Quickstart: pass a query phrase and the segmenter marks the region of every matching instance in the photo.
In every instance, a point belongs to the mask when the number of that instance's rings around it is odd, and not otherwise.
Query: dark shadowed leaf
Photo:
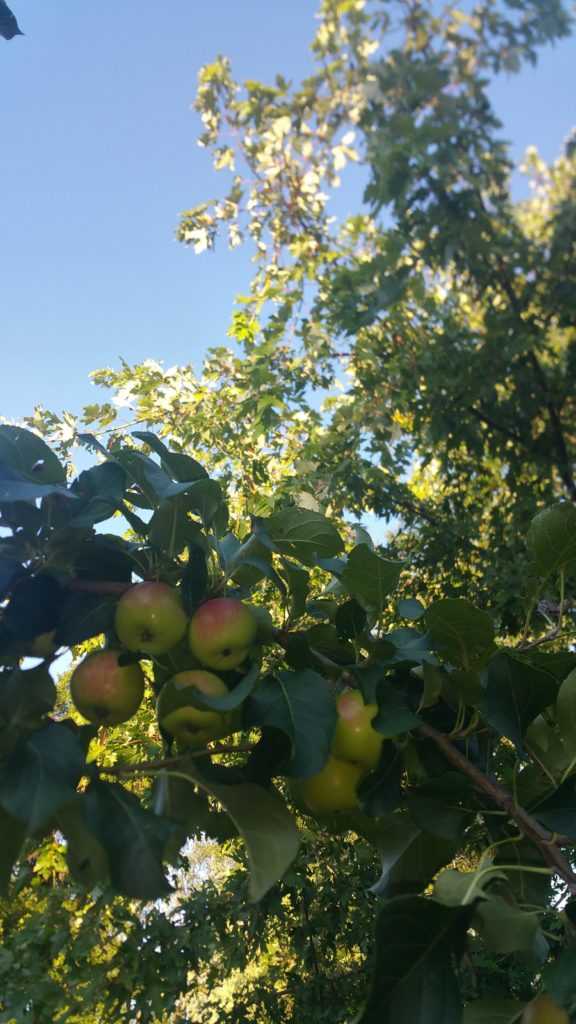
[[[23,34],[19,27],[16,19],[13,13],[4,0],[0,0],[0,36],[7,40],[10,40],[15,37]]]
[[[518,1024],[523,1004],[513,1000],[493,998],[483,998],[467,1005],[464,1011],[463,1024]]]
[[[378,685],[377,693],[378,713],[372,722],[373,727],[387,739],[407,732],[419,726],[420,720],[409,706],[406,695],[401,691],[393,687],[388,680],[384,680]]]
[[[286,581],[290,597],[290,607],[289,612],[291,620],[296,620],[302,616],[306,609],[306,602],[309,591],[310,584],[310,580],[308,572],[299,566],[287,559],[281,559],[281,573]]]
[[[205,552],[198,544],[190,544],[188,548],[188,560],[181,578],[181,594],[183,606],[190,617],[205,597],[208,584],[208,572]]]
[[[462,1024],[462,1002],[453,963],[453,955],[461,953],[470,916],[469,909],[443,907],[424,897],[407,896],[394,898],[385,903],[378,918],[376,934],[376,952],[372,991],[365,1009],[357,1019],[358,1024]]]
[[[12,872],[26,837],[26,831],[23,824],[0,808],[0,898],[8,895]]]
[[[58,829],[63,833],[67,845],[66,858],[71,877],[77,882],[87,888],[106,883],[109,877],[109,860],[105,849],[88,827],[86,812],[86,804],[83,795],[78,795],[73,801],[60,809],[57,816]]]
[[[292,747],[292,755],[289,762],[284,766],[286,775],[300,777],[307,777],[320,771],[328,756],[337,721],[336,704],[329,683],[314,671],[306,670],[300,672],[280,672],[277,677],[267,677],[253,694],[246,706],[245,719],[247,725],[266,726],[281,730],[289,737]]]
[[[47,824],[60,809],[72,800],[85,765],[84,751],[78,737],[62,723],[50,721],[18,745],[5,763],[0,778],[0,804],[6,812],[24,824],[28,834],[35,832]]]
[[[76,527],[87,527],[103,521],[111,517],[119,507],[122,501],[126,484],[126,475],[123,469],[116,463],[109,461],[83,472],[79,476],[72,484],[70,489],[79,499],[71,509],[72,518],[69,523]]]
[[[57,580],[53,576],[45,575],[28,576],[20,580],[13,589],[10,600],[3,614],[3,623],[17,642],[31,641],[34,637],[52,630],[56,627],[65,599],[65,594]]]
[[[92,782],[86,792],[84,799],[87,826],[106,852],[109,862],[110,879],[115,889],[123,895],[146,900],[153,900],[171,891],[171,887],[166,878],[163,862],[167,847],[180,832],[179,826],[165,818],[146,810],[137,798],[122,786],[116,783]]]
[[[4,754],[10,752],[20,738],[40,726],[45,715],[53,708],[56,697],[56,689],[50,674],[44,664],[35,668],[24,670],[18,668],[11,672],[7,671],[0,674],[0,751]]]
[[[89,593],[76,593],[70,595],[62,608],[56,632],[56,641],[58,645],[72,646],[105,632],[112,628],[116,601],[111,597]]]
[[[33,484],[44,485],[66,485],[66,472],[56,456],[41,438],[36,434],[22,427],[0,424],[0,463],[10,468]]]
[[[456,667],[468,670],[479,662],[483,662],[495,648],[494,639],[494,629],[492,620],[488,614],[476,608],[466,599],[443,599],[433,603],[426,611],[425,622],[431,638],[433,649]]]
[[[519,751],[523,750],[523,737],[530,722],[544,709],[555,702],[557,691],[557,685],[553,678],[546,673],[525,664],[505,653],[500,653],[490,660],[487,671],[487,681],[485,693],[481,705],[482,712],[487,721],[502,735],[512,740]]]
[[[402,599],[397,604],[397,612],[400,617],[414,621],[419,620],[425,613],[426,609],[421,603],[421,602],[415,599]]]
[[[163,467],[176,481],[181,482],[191,481],[208,477],[208,474],[202,465],[189,455],[169,450],[157,435],[147,431],[134,431],[131,435],[147,444],[161,459]]]

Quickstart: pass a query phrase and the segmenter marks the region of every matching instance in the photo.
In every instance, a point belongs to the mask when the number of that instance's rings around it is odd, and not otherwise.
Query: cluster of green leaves
[[[551,954],[541,923],[549,915],[554,873],[569,894],[576,886],[566,855],[576,846],[574,781],[576,656],[556,639],[565,626],[566,583],[576,559],[576,507],[566,502],[552,506],[533,519],[527,539],[539,587],[557,577],[561,590],[557,624],[549,633],[515,647],[497,640],[493,617],[462,598],[394,601],[403,566],[373,545],[368,535],[335,524],[319,512],[281,501],[269,516],[253,516],[248,533],[237,520],[233,533],[222,487],[192,455],[173,449],[146,431],[105,449],[92,435],[81,437],[101,461],[69,483],[64,466],[40,437],[21,427],[0,426],[2,612],[0,622],[0,790],[2,887],[21,886],[27,856],[45,871],[53,834],[77,885],[150,902],[171,893],[166,871],[187,837],[209,836],[221,842],[240,835],[250,875],[248,900],[264,902],[295,861],[300,843],[296,818],[285,802],[291,779],[307,779],[319,772],[330,752],[336,721],[335,693],[351,684],[379,708],[373,724],[386,740],[379,765],[360,784],[358,811],[331,815],[308,828],[356,836],[382,858],[371,887],[377,911],[374,987],[358,1019],[367,1022],[389,1015],[430,1022],[459,1022],[467,990],[463,954],[474,955],[471,930],[488,953],[530,959],[536,972]],[[174,755],[153,724],[153,705],[134,720],[147,735],[128,730],[129,758],[107,757],[105,737],[74,719],[66,691],[53,685],[49,657],[31,669],[24,660],[37,636],[53,632],[57,646],[75,647],[99,637],[116,646],[113,607],[134,576],[177,585],[189,614],[208,597],[227,592],[254,601],[280,619],[271,629],[268,614],[262,632],[270,646],[244,670],[227,674],[228,696],[198,698],[202,706],[238,711],[252,744],[227,757]],[[191,665],[190,652],[178,648],[149,662],[151,689],[157,694],[171,674]],[[552,946],[571,962],[571,928],[559,919]],[[576,997],[559,967],[561,981],[548,986],[570,1009]],[[129,536],[106,533],[102,525],[112,516],[123,516]],[[504,784],[494,791],[492,774]]]

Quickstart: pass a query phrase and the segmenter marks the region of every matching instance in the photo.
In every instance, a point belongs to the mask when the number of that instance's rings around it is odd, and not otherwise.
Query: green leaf
[[[329,754],[337,720],[336,703],[329,683],[314,671],[306,670],[301,672],[282,672],[276,677],[267,677],[252,696],[246,706],[245,719],[247,725],[273,727],[282,731],[289,737],[292,747],[292,756],[285,768],[287,775],[305,778],[318,773],[325,763]]]
[[[398,602],[396,607],[398,615],[403,618],[415,621],[421,618],[425,613],[426,609],[421,603],[421,602],[415,599],[403,599]]]
[[[184,838],[179,827],[174,823],[145,809],[135,795],[119,784],[98,781],[91,783],[84,796],[85,821],[89,830],[106,852],[109,862],[110,878],[113,886],[121,894],[138,899],[151,900],[161,897],[171,891],[163,866],[163,858],[170,843],[180,835],[183,843]]]
[[[519,1024],[523,1004],[513,1000],[493,998],[483,998],[466,1005],[464,1012],[463,1024]]]
[[[176,481],[182,482],[191,481],[208,477],[208,474],[202,465],[189,455],[170,450],[155,434],[145,431],[133,431],[132,436],[144,442],[161,458],[164,469],[173,476]]]
[[[479,868],[475,871],[460,871],[456,869],[447,869],[440,872],[435,881],[433,898],[446,906],[465,906],[475,903],[478,899],[487,897],[485,889],[498,880],[506,880],[505,874],[493,865]]]
[[[556,704],[556,720],[563,739],[572,749],[576,749],[576,668],[569,673],[562,683],[558,692]]]
[[[480,935],[487,949],[498,955],[506,955],[517,952],[534,952],[537,937],[540,932],[540,914],[534,911],[524,911],[498,896],[479,902],[476,910],[473,925]]]
[[[88,527],[110,518],[120,506],[123,498],[126,485],[126,475],[124,471],[118,464],[111,462],[106,462],[81,473],[77,479],[73,482],[70,489],[79,499],[71,510],[72,517],[69,524],[75,527]]]
[[[540,802],[532,813],[542,824],[553,832],[565,835],[576,840],[576,779],[568,778],[546,799]]]
[[[406,695],[392,686],[389,680],[384,680],[378,687],[377,693],[378,713],[372,721],[372,726],[386,738],[391,738],[405,733],[417,727],[422,722],[419,718],[409,707]]]
[[[28,502],[54,495],[58,495],[65,499],[75,500],[75,496],[72,492],[60,485],[54,484],[44,484],[30,481],[0,462],[0,503]]]
[[[109,631],[113,625],[116,602],[113,598],[97,594],[87,593],[76,593],[71,595],[62,607],[56,632],[56,641],[57,645],[71,646],[79,644],[93,637]]]
[[[205,552],[199,544],[190,544],[188,550],[188,559],[181,580],[181,595],[184,608],[187,614],[191,616],[205,597],[208,585],[208,571]]]
[[[0,462],[14,470],[30,482],[40,485],[66,484],[66,472],[56,456],[39,436],[28,430],[20,427],[0,424]]]
[[[376,958],[372,991],[364,1011],[358,1018],[358,1024],[460,1024],[462,1017],[462,1003],[451,956],[462,951],[470,915],[469,909],[444,907],[424,897],[402,896],[390,900],[383,906],[378,919],[376,933]]]
[[[352,640],[357,639],[366,627],[367,619],[367,615],[365,610],[356,600],[352,599],[339,606],[336,612],[334,622],[338,635],[343,638]]]
[[[487,683],[484,697],[481,703],[481,711],[488,723],[502,735],[512,740],[519,752],[523,751],[523,740],[527,727],[539,713],[554,702],[557,692],[557,685],[550,675],[528,665],[505,653],[500,653],[490,660],[487,670]]]
[[[443,775],[429,780],[409,793],[407,803],[411,817],[422,830],[438,837],[450,840],[460,840],[466,826],[476,816],[462,809],[460,804],[469,797],[470,787],[459,773],[448,772]]]
[[[155,511],[149,523],[148,532],[150,543],[164,553],[169,559],[173,559],[182,552],[189,543],[197,543],[202,536],[200,525],[192,521],[188,516],[188,495],[178,495],[178,496],[164,500]]]
[[[285,558],[281,559],[281,573],[286,581],[291,600],[290,609],[290,618],[293,622],[297,620],[306,612],[306,602],[310,587],[310,578],[308,573],[299,566]]]
[[[527,541],[528,547],[534,559],[538,572],[544,576],[566,567],[568,563],[576,559],[576,506],[570,502],[566,501],[551,506],[538,513],[533,519],[528,532]]]
[[[299,838],[296,824],[284,802],[276,793],[251,783],[241,783],[237,785],[228,785],[209,782],[201,774],[194,762],[186,764],[185,772],[170,772],[170,774],[190,779],[191,783],[203,789],[221,804],[233,821],[246,846],[250,872],[250,900],[258,902],[283,876],[296,856],[299,848]]]
[[[426,611],[426,625],[431,638],[433,649],[456,667],[467,670],[474,666],[482,663],[495,650],[493,621],[488,614],[476,608],[466,599],[443,599],[434,602]]]
[[[546,966],[542,972],[542,978],[545,990],[561,1007],[571,1007],[576,998],[576,947],[572,945],[563,950],[556,961]]]
[[[45,716],[54,706],[56,698],[56,689],[50,674],[45,665],[40,665],[35,668],[26,670],[17,669],[0,674],[0,752],[4,754],[9,753],[21,737],[39,728]]]
[[[201,692],[194,688],[192,693],[188,693],[189,688],[185,688],[178,693],[174,695],[174,706],[179,706],[179,700],[182,707],[191,704],[197,707],[221,711],[230,711],[239,707],[253,691],[260,677],[260,663],[255,663],[241,680],[226,694],[222,696],[215,696]]]
[[[350,552],[346,566],[340,578],[347,591],[365,607],[380,612],[386,607],[388,595],[394,590],[398,582],[403,563],[382,558],[365,544],[359,544]]]
[[[369,891],[376,896],[385,893],[388,884],[391,871],[419,835],[421,830],[404,814],[387,814],[379,817],[371,834],[365,835],[376,848],[380,857],[381,873],[377,882],[372,885]]]
[[[84,795],[78,795],[71,803],[61,808],[57,815],[58,830],[63,834],[67,844],[66,853],[67,864],[72,878],[86,888],[91,888],[98,884],[106,884],[109,878],[109,858],[103,846],[88,828]]]
[[[20,744],[7,759],[0,774],[0,804],[6,812],[24,824],[28,834],[36,832],[48,823],[58,811],[74,797],[77,785],[84,770],[85,759],[81,741],[65,724],[50,721]]]
[[[320,513],[297,507],[290,507],[277,512],[261,523],[273,541],[278,552],[295,558],[307,565],[314,566],[317,558],[331,558],[343,550],[343,542],[338,532],[331,522]]]
[[[26,830],[22,823],[0,808],[0,897],[7,897],[14,866],[17,861],[26,836]]]

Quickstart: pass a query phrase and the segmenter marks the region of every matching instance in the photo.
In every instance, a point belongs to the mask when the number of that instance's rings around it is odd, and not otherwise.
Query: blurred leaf
[[[205,551],[197,544],[190,544],[188,548],[188,560],[181,578],[181,595],[184,608],[187,614],[191,616],[205,597],[208,585],[208,572]]]
[[[117,601],[110,597],[91,593],[73,593],[68,597],[61,611],[56,632],[56,641],[57,645],[71,646],[79,644],[93,637],[109,631],[112,627],[114,619],[114,614]]]
[[[90,526],[110,518],[119,507],[122,501],[126,484],[126,475],[123,469],[116,463],[106,462],[81,473],[77,479],[73,482],[70,489],[79,498],[71,510],[72,517],[69,523],[76,527],[85,527]]]
[[[24,824],[29,835],[47,824],[62,807],[73,799],[85,765],[84,752],[77,736],[62,724],[54,721],[49,721],[25,740],[21,741],[6,761],[0,774],[0,804],[6,812]]]
[[[9,753],[21,737],[39,727],[45,715],[53,708],[56,698],[56,689],[48,669],[43,664],[31,669],[24,670],[17,668],[13,671],[8,671],[0,673],[0,752],[4,754]]]
[[[403,599],[398,602],[396,607],[398,615],[402,618],[404,618],[415,621],[421,618],[425,613],[426,609],[421,603],[421,602],[415,599]]]
[[[57,624],[65,596],[61,586],[55,578],[46,574],[34,576],[27,576],[18,581],[3,612],[3,623],[17,642],[21,643],[32,640],[39,635],[53,630]]]
[[[337,633],[341,638],[354,640],[366,629],[367,615],[365,610],[356,600],[352,599],[339,606],[336,612],[334,621]]]
[[[538,572],[542,575],[547,575],[567,566],[569,562],[576,560],[576,507],[571,502],[565,501],[551,506],[538,513],[533,519],[528,532],[527,541],[528,547],[534,559]]]
[[[393,687],[388,680],[384,680],[378,687],[377,695],[378,713],[372,721],[372,726],[387,739],[407,732],[418,727],[421,721],[409,706],[406,695]]]
[[[576,947],[572,945],[562,950],[555,962],[547,965],[541,973],[545,991],[562,1007],[571,1007],[576,997]]]
[[[569,749],[576,750],[576,668],[569,673],[562,683],[558,692],[556,703],[556,718],[560,732]]]
[[[418,827],[405,815],[389,814],[381,817],[377,824],[377,831],[369,838],[376,848],[380,857],[381,869],[381,875],[377,882],[372,885],[369,891],[373,894],[378,896],[386,892],[390,874],[393,868],[420,833]]]
[[[13,13],[4,0],[0,0],[0,34],[4,39],[9,40],[19,35],[23,35],[19,27],[16,19]]]
[[[72,879],[87,888],[91,888],[98,884],[105,884],[109,877],[109,859],[104,847],[88,828],[86,813],[86,806],[83,795],[78,795],[73,801],[60,809],[57,815],[58,828],[63,834],[67,844],[66,857]]]
[[[473,925],[480,935],[487,949],[498,955],[506,955],[517,952],[533,953],[537,936],[540,931],[540,914],[535,911],[524,911],[500,897],[495,896],[480,902],[476,909]]]
[[[380,612],[385,608],[389,594],[394,590],[398,582],[403,563],[382,558],[365,544],[359,544],[350,552],[346,566],[340,578],[342,583],[351,595],[355,598],[364,606]]]
[[[165,471],[171,474],[176,481],[182,482],[191,481],[209,477],[203,466],[189,455],[169,450],[157,435],[147,431],[133,431],[132,436],[144,442],[161,458]]]
[[[310,578],[308,573],[299,566],[284,557],[281,561],[281,571],[286,581],[291,600],[290,611],[290,618],[294,621],[301,617],[305,613],[306,607],[306,602],[310,587]]]
[[[494,629],[492,620],[488,614],[474,607],[469,601],[462,599],[443,599],[434,602],[426,611],[426,625],[431,638],[433,649],[455,666],[467,670],[477,663],[483,661],[495,649],[494,638]]]
[[[0,808],[0,897],[7,897],[14,866],[18,858],[26,836],[26,831],[23,824]]]
[[[518,1024],[523,1004],[513,1000],[493,998],[482,998],[467,1005],[464,1010],[463,1024]]]
[[[553,832],[566,835],[572,839],[576,839],[576,779],[569,778],[544,800],[540,801],[532,813],[542,824]]]

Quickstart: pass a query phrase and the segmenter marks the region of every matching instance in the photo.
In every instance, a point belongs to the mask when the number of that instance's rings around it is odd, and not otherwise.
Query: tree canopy
[[[487,92],[492,75],[513,72],[571,29],[563,3],[488,0],[467,11],[418,2],[325,1],[313,47],[318,69],[304,83],[237,83],[225,57],[202,69],[196,103],[204,127],[200,140],[232,182],[223,198],[195,206],[183,216],[177,235],[199,253],[225,239],[253,246],[255,269],[249,294],[239,298],[230,329],[232,345],[211,350],[201,371],[146,362],[94,371],[94,381],[112,393],[79,416],[36,408],[26,427],[0,424],[0,662],[0,813],[4,822],[0,861],[3,888],[0,1022],[118,1019],[158,1024],[298,1020],[454,1024],[517,1020],[540,992],[567,1021],[576,1010],[573,962],[575,712],[574,593],[576,580],[575,377],[576,147],[572,138],[551,168],[532,149],[525,159],[534,194],[519,203],[511,195],[512,164]],[[118,603],[159,584],[168,585],[191,622],[211,602],[245,603],[256,631],[233,668],[217,671],[225,690],[188,690],[178,676],[216,670],[207,654],[184,636],[157,654],[131,642],[117,616]],[[83,666],[105,646],[120,674],[143,665],[148,690],[137,714],[113,728],[96,711],[86,725],[54,657],[64,647]],[[363,207],[342,222],[333,214],[333,194],[348,163],[358,163],[366,184]],[[350,692],[365,716],[359,751],[348,734]],[[211,721],[213,738],[195,747],[180,727]],[[78,443],[93,455],[94,466],[77,475],[69,461]],[[238,638],[226,633],[226,659]]]

